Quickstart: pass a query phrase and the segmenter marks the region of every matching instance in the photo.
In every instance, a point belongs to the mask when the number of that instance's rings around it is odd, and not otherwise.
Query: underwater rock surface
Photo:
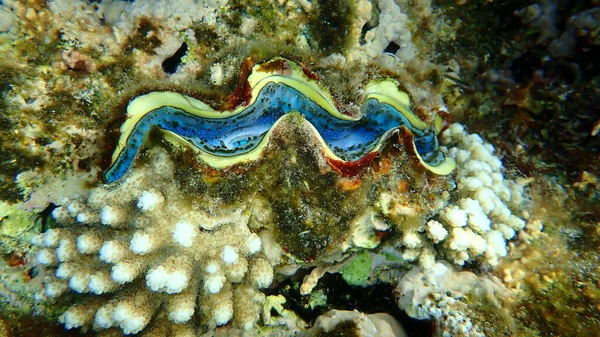
[[[371,0],[341,1],[130,1],[4,0],[0,6],[0,118],[7,132],[0,134],[0,298],[0,336],[26,335],[143,336],[487,336],[594,335],[599,333],[598,196],[598,133],[596,63],[597,9],[549,0],[523,8],[507,2]]]

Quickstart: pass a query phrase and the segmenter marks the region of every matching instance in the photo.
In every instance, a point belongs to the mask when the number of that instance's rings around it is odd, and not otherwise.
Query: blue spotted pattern
[[[125,148],[105,175],[107,182],[114,182],[124,175],[130,167],[139,149],[151,128],[155,127],[172,132],[182,137],[201,150],[222,157],[242,155],[257,147],[274,123],[285,114],[296,111],[314,126],[333,153],[345,161],[355,161],[372,151],[386,131],[405,126],[413,133],[416,149],[423,159],[432,166],[444,160],[444,155],[438,151],[438,140],[434,129],[430,127],[424,131],[413,127],[407,118],[400,112],[391,106],[372,98],[366,101],[363,108],[363,116],[358,120],[342,120],[333,116],[317,104],[293,88],[283,83],[271,83],[263,87],[254,103],[238,114],[224,118],[216,119],[200,117],[177,108],[166,106],[153,110],[141,118],[127,139]]]

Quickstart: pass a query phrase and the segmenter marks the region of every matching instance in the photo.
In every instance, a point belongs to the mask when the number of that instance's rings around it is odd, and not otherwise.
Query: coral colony
[[[367,204],[359,208],[345,226],[354,237],[340,236],[310,258],[312,264],[331,264],[333,255],[351,256],[352,247],[378,247],[373,234],[391,227],[403,228],[402,219],[415,223],[404,229],[398,244],[384,244],[389,253],[417,266],[399,282],[409,282],[409,286],[401,287],[406,310],[416,310],[419,318],[443,318],[451,331],[470,331],[472,325],[458,308],[446,308],[430,300],[418,290],[410,291],[415,272],[442,281],[452,273],[450,266],[436,259],[441,256],[457,266],[476,261],[494,266],[507,253],[506,242],[525,226],[525,221],[512,213],[524,206],[523,185],[504,179],[501,161],[493,155],[494,149],[477,135],[467,133],[460,124],[451,124],[441,135],[439,147],[436,127],[428,127],[411,111],[408,96],[397,89],[397,82],[381,79],[365,86],[362,117],[354,118],[339,113],[327,92],[314,81],[305,76],[298,65],[283,59],[276,59],[256,67],[249,77],[251,101],[231,112],[219,113],[193,98],[170,92],[155,92],[136,98],[128,105],[128,119],[123,125],[112,163],[106,174],[108,184],[93,189],[85,195],[64,200],[51,216],[61,225],[33,239],[38,248],[37,262],[45,267],[45,296],[54,298],[68,291],[89,294],[87,299],[70,307],[58,318],[67,327],[99,330],[117,328],[127,335],[146,329],[158,329],[152,317],[163,317],[173,334],[191,334],[199,320],[209,328],[232,322],[235,327],[248,330],[259,324],[260,310],[267,302],[260,290],[270,286],[276,269],[286,265],[309,266],[301,251],[297,254],[293,244],[277,240],[287,223],[272,214],[259,200],[271,201],[259,188],[249,200],[226,205],[219,199],[201,198],[202,207],[193,202],[172,183],[177,171],[176,164],[161,149],[152,151],[150,163],[139,165],[135,160],[152,126],[157,126],[176,148],[193,149],[201,163],[220,168],[258,160],[269,167],[271,156],[281,155],[273,148],[272,134],[307,131],[301,137],[308,137],[315,146],[311,160],[328,163],[318,170],[333,171],[333,180],[342,180],[357,165],[367,166],[378,160],[389,160],[394,169],[362,182],[375,188],[378,211]],[[390,187],[386,180],[401,180],[403,176],[431,180],[430,191],[421,191],[430,201],[404,202],[406,192]],[[292,226],[283,234],[292,237],[301,236],[307,241],[320,239],[304,226]],[[394,134],[406,153],[386,151],[385,143]],[[433,293],[441,292],[450,287],[434,282],[425,289]],[[290,110],[301,115],[297,122],[287,120],[286,115]],[[378,158],[363,164],[360,159],[378,152]],[[256,178],[254,166],[241,173]],[[392,222],[379,228],[374,224],[384,219]],[[295,198],[295,193],[282,192],[283,198]],[[261,70],[286,68],[287,72]],[[312,212],[328,212],[313,206]],[[414,183],[413,188],[424,188],[422,183]],[[318,282],[310,276],[304,283]],[[361,188],[348,194],[363,194]],[[299,211],[296,205],[285,211]],[[457,164],[458,174],[450,175]]]
[[[506,165],[504,147],[491,146],[492,130],[475,133],[460,82],[462,74],[476,71],[475,61],[464,72],[452,55],[440,57],[439,45],[454,43],[460,25],[428,0],[286,1],[225,1],[19,1],[0,0],[0,51],[8,56],[0,68],[0,109],[12,123],[10,133],[0,135],[1,146],[21,167],[9,175],[0,170],[3,196],[17,190],[24,199],[0,202],[2,253],[24,252],[9,263],[27,271],[27,282],[12,268],[3,268],[1,294],[17,309],[57,323],[56,327],[101,336],[340,336],[406,336],[394,312],[435,325],[435,336],[487,336],[516,334],[511,319],[518,295],[534,261],[538,261],[548,208],[537,207],[532,179],[525,178]],[[597,11],[582,12],[569,23],[569,35],[545,29],[557,20],[555,1],[545,1],[516,12],[532,29],[547,32],[539,37],[557,55],[570,54],[569,42],[593,24]],[[332,279],[362,294],[387,287],[385,295],[368,302],[390,301],[384,306],[345,305],[330,285]],[[27,227],[34,212],[40,220]],[[490,69],[485,76],[505,76]]]

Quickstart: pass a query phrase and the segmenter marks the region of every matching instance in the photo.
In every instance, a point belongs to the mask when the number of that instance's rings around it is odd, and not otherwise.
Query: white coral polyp
[[[503,234],[499,231],[491,231],[485,235],[487,240],[488,246],[493,252],[495,256],[503,257],[507,255],[507,251],[506,242]]]
[[[55,275],[58,278],[62,279],[66,279],[72,276],[76,269],[76,267],[71,263],[61,263],[56,270]]]
[[[255,262],[252,267],[250,273],[250,278],[255,286],[259,289],[263,289],[269,287],[273,281],[274,277],[274,272],[272,267],[268,261],[262,258],[258,258]]]
[[[159,266],[147,272],[146,279],[146,285],[153,291],[163,291],[169,294],[179,293],[187,287],[188,283],[188,275],[183,270],[176,270],[172,272],[167,271],[163,266]]]
[[[135,232],[130,242],[130,250],[134,253],[139,255],[143,255],[149,253],[152,248],[152,244],[150,236],[147,233]]]
[[[134,334],[140,332],[148,323],[150,318],[142,314],[140,309],[136,310],[130,303],[124,302],[120,302],[114,310],[112,317],[115,322],[117,322],[125,334]]]
[[[184,323],[189,321],[193,315],[194,314],[194,310],[193,305],[190,309],[190,307],[180,307],[170,312],[169,312],[168,316],[169,320],[175,323]]]
[[[100,220],[102,224],[107,225],[115,225],[120,219],[120,217],[117,211],[110,206],[106,205],[102,209],[100,213]]]
[[[90,280],[90,276],[88,274],[82,273],[76,273],[69,281],[69,287],[78,293],[84,293],[88,291],[89,291],[88,284]]]
[[[111,278],[116,282],[120,284],[128,283],[133,281],[133,280],[137,275],[137,273],[133,266],[127,263],[119,262],[114,265],[111,270]]]
[[[138,200],[137,207],[143,211],[151,212],[155,210],[158,206],[164,199],[160,193],[152,191],[143,191],[142,194]]]
[[[183,247],[188,248],[192,246],[193,240],[197,235],[197,230],[196,226],[186,222],[178,222],[172,230],[173,234],[173,240],[177,243]]]
[[[228,245],[223,248],[221,256],[222,260],[227,264],[231,265],[237,263],[239,257],[234,248]]]
[[[97,295],[103,294],[108,292],[112,290],[117,286],[114,280],[112,280],[110,273],[106,271],[99,271],[94,274],[90,276],[88,287],[91,292]]]
[[[444,240],[448,235],[448,231],[445,229],[441,223],[435,220],[430,220],[427,224],[428,235],[434,240],[434,244]]]
[[[121,322],[120,326],[124,333],[127,334],[135,334],[139,332],[146,326],[148,319],[142,316],[134,316]]]
[[[95,314],[94,323],[98,328],[107,329],[113,326],[113,320],[112,318],[113,308],[109,306],[101,306]]]
[[[57,246],[59,241],[60,241],[61,233],[59,229],[48,229],[44,235],[44,245],[47,247],[55,247]],[[61,208],[63,207],[58,207]]]
[[[72,240],[68,239],[62,239],[59,244],[55,252],[57,257],[58,261],[62,262],[69,261],[75,258],[78,254],[77,250],[76,245]]]
[[[51,250],[47,249],[41,249],[37,254],[36,259],[39,264],[48,265],[52,265],[56,263],[57,259],[55,255]]]
[[[459,228],[454,228],[452,231],[452,239],[449,245],[450,249],[458,251],[466,251],[469,247],[474,234],[471,230],[467,229]]]
[[[262,246],[262,242],[260,238],[257,234],[253,233],[248,236],[248,237],[246,241],[246,248],[248,249],[248,253],[251,255],[256,253],[259,252]]]
[[[231,302],[227,301],[217,304],[216,308],[212,311],[214,321],[218,325],[223,325],[229,322],[231,319],[233,315],[233,310]]]
[[[76,219],[78,222],[86,224],[86,223],[90,223],[94,218],[92,215],[86,212],[84,212],[77,215]]]
[[[205,270],[208,273],[213,274],[217,272],[220,268],[218,263],[214,262],[211,262],[206,265]]]
[[[70,308],[59,317],[59,321],[64,324],[66,329],[70,329],[77,328],[83,326],[86,322],[82,312],[73,308]]]
[[[223,287],[226,280],[225,276],[220,275],[212,274],[207,276],[204,280],[204,286],[205,290],[212,294],[216,294],[220,292]]]
[[[185,272],[179,270],[170,274],[166,286],[165,292],[169,294],[180,293],[186,287],[188,282],[188,278]]]
[[[124,250],[122,246],[118,242],[114,241],[107,241],[101,246],[99,253],[99,258],[103,261],[109,263],[115,263],[121,260],[124,254]]]
[[[158,291],[162,289],[166,286],[169,276],[166,270],[163,266],[159,266],[151,270],[147,273],[146,278],[146,285],[153,291]]]
[[[67,207],[68,212],[72,215],[75,215],[83,211],[84,209],[84,208],[83,204],[78,201],[72,201]]]
[[[409,232],[404,234],[403,239],[403,243],[405,244],[407,248],[415,248],[421,245],[421,241],[419,237],[416,233]]]
[[[77,250],[82,254],[90,254],[98,252],[102,244],[102,240],[97,236],[91,233],[81,234],[77,239]]]
[[[462,227],[466,226],[468,217],[467,216],[467,212],[464,210],[459,208],[455,206],[452,206],[447,208],[441,212],[442,219],[446,221],[453,227]]]
[[[61,295],[67,290],[67,286],[66,284],[62,282],[54,281],[55,282],[50,282],[46,283],[45,288],[45,292],[47,297],[53,298]]]

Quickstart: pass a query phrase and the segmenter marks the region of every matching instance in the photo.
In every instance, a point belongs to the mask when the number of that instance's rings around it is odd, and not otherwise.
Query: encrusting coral
[[[504,178],[502,161],[494,155],[494,147],[484,142],[478,134],[468,134],[460,124],[454,124],[443,133],[443,142],[448,148],[448,154],[455,159],[460,167],[457,175],[458,205],[447,206],[440,213],[440,220],[449,225],[448,232],[450,238],[446,246],[452,251],[450,255],[455,263],[460,264],[482,255],[486,262],[494,266],[498,264],[498,259],[507,255],[506,241],[514,238],[515,233],[525,228],[526,222],[523,218],[528,218],[527,199],[524,188],[529,181],[525,179],[513,180]],[[429,235],[442,242],[444,234],[439,234],[439,226],[434,222],[429,222]]]

